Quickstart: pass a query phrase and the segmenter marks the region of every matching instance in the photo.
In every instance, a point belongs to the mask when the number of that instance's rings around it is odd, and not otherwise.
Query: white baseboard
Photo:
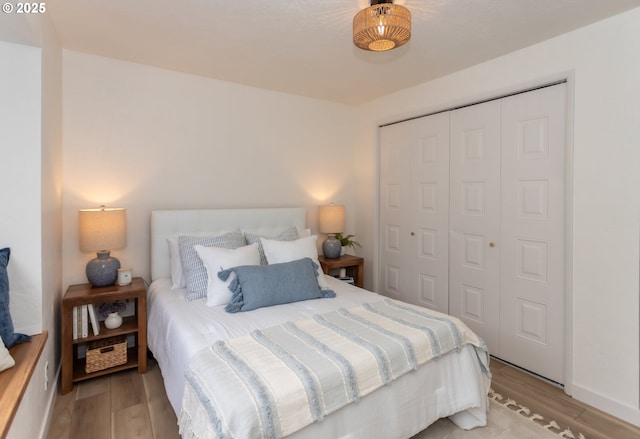
[[[48,436],[49,426],[50,428],[54,408],[57,395],[58,395],[58,386],[59,376],[61,372],[61,363],[60,363],[52,381],[52,385],[50,389],[49,395],[49,399],[46,406],[46,411],[44,415],[43,423],[40,430],[39,439],[46,439]]]
[[[640,409],[610,398],[590,389],[574,383],[572,386],[572,397],[580,401],[620,419],[640,428]]]

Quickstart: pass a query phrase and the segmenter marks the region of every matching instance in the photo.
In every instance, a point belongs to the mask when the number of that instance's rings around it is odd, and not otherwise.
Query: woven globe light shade
[[[356,14],[353,20],[353,41],[356,46],[364,50],[377,51],[384,51],[399,47],[408,42],[411,36],[411,14],[409,10],[402,6],[396,5],[388,1],[371,0],[371,6],[360,11]]]

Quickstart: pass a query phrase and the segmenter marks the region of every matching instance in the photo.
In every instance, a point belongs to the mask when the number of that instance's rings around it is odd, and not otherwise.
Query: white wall
[[[87,261],[96,255],[81,253],[78,248],[77,225],[77,209],[104,205],[127,208],[128,235],[126,248],[112,252],[124,265],[131,266],[135,275],[149,279],[149,217],[152,209],[284,206],[308,206],[308,224],[315,229],[316,205],[333,201],[347,205],[348,225],[353,225],[355,216],[353,183],[354,111],[352,107],[278,93],[180,73],[64,50],[64,106],[63,255],[64,265],[63,286],[85,281],[84,268]]]
[[[45,437],[50,414],[56,397],[57,379],[60,355],[60,302],[62,295],[62,121],[62,50],[51,24],[43,18],[40,24],[42,56],[41,87],[42,91],[41,118],[41,162],[39,166],[41,174],[40,227],[42,240],[41,245],[42,262],[40,268],[42,279],[41,296],[42,329],[48,331],[49,337],[28,391],[27,397],[32,396],[31,404],[27,405],[23,402],[21,412],[26,414],[22,418],[19,413],[16,418],[21,420],[25,427],[15,437]],[[34,413],[38,415],[37,419],[41,422],[33,422]],[[43,391],[47,379],[47,391]]]
[[[0,191],[0,204],[4,213],[0,216],[0,229],[2,233],[0,247],[11,247],[11,257],[8,268],[11,294],[10,301],[13,322],[16,332],[35,333],[41,331],[41,313],[33,313],[33,309],[41,309],[41,272],[36,268],[41,266],[40,201],[41,131],[40,126],[41,96],[40,84],[41,52],[38,48],[0,42],[0,58],[4,67],[0,70],[0,94],[3,98],[0,104],[0,124],[2,156],[2,172],[5,183],[5,190]]]
[[[377,211],[377,175],[376,167],[377,153],[376,125],[473,102],[558,78],[574,75],[573,117],[574,181],[573,206],[573,352],[572,387],[574,396],[640,426],[639,303],[640,153],[640,8],[623,14],[517,52],[388,96],[361,106],[356,154],[359,162],[368,164],[367,170],[358,173],[356,229],[364,246],[363,254],[369,261],[375,257],[376,225],[373,219]],[[372,282],[370,269],[367,281]]]
[[[11,44],[0,41],[0,86],[0,151],[5,188],[0,194],[3,214],[0,218],[0,246],[10,246],[12,250],[9,272],[11,289],[11,311],[16,331],[32,334],[46,330],[50,334],[8,434],[7,438],[42,437],[46,431],[47,418],[55,393],[55,374],[59,356],[59,330],[58,307],[61,289],[62,260],[61,229],[62,63],[60,46],[48,20],[43,17],[21,17],[11,16],[10,26],[4,27],[0,39],[25,42],[36,46]]]

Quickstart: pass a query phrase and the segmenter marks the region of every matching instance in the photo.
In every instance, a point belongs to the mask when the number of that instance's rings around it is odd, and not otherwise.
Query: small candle
[[[119,270],[118,268],[118,273],[117,282],[119,286],[125,286],[131,284],[132,278],[132,272],[131,268],[120,268]]]

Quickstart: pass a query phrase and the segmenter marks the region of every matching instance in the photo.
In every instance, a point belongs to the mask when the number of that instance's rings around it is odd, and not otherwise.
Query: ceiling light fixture
[[[386,51],[403,45],[411,38],[411,12],[405,7],[393,4],[391,0],[371,0],[371,6],[360,11],[356,14],[353,20],[353,41],[356,46],[364,50],[377,51]]]

